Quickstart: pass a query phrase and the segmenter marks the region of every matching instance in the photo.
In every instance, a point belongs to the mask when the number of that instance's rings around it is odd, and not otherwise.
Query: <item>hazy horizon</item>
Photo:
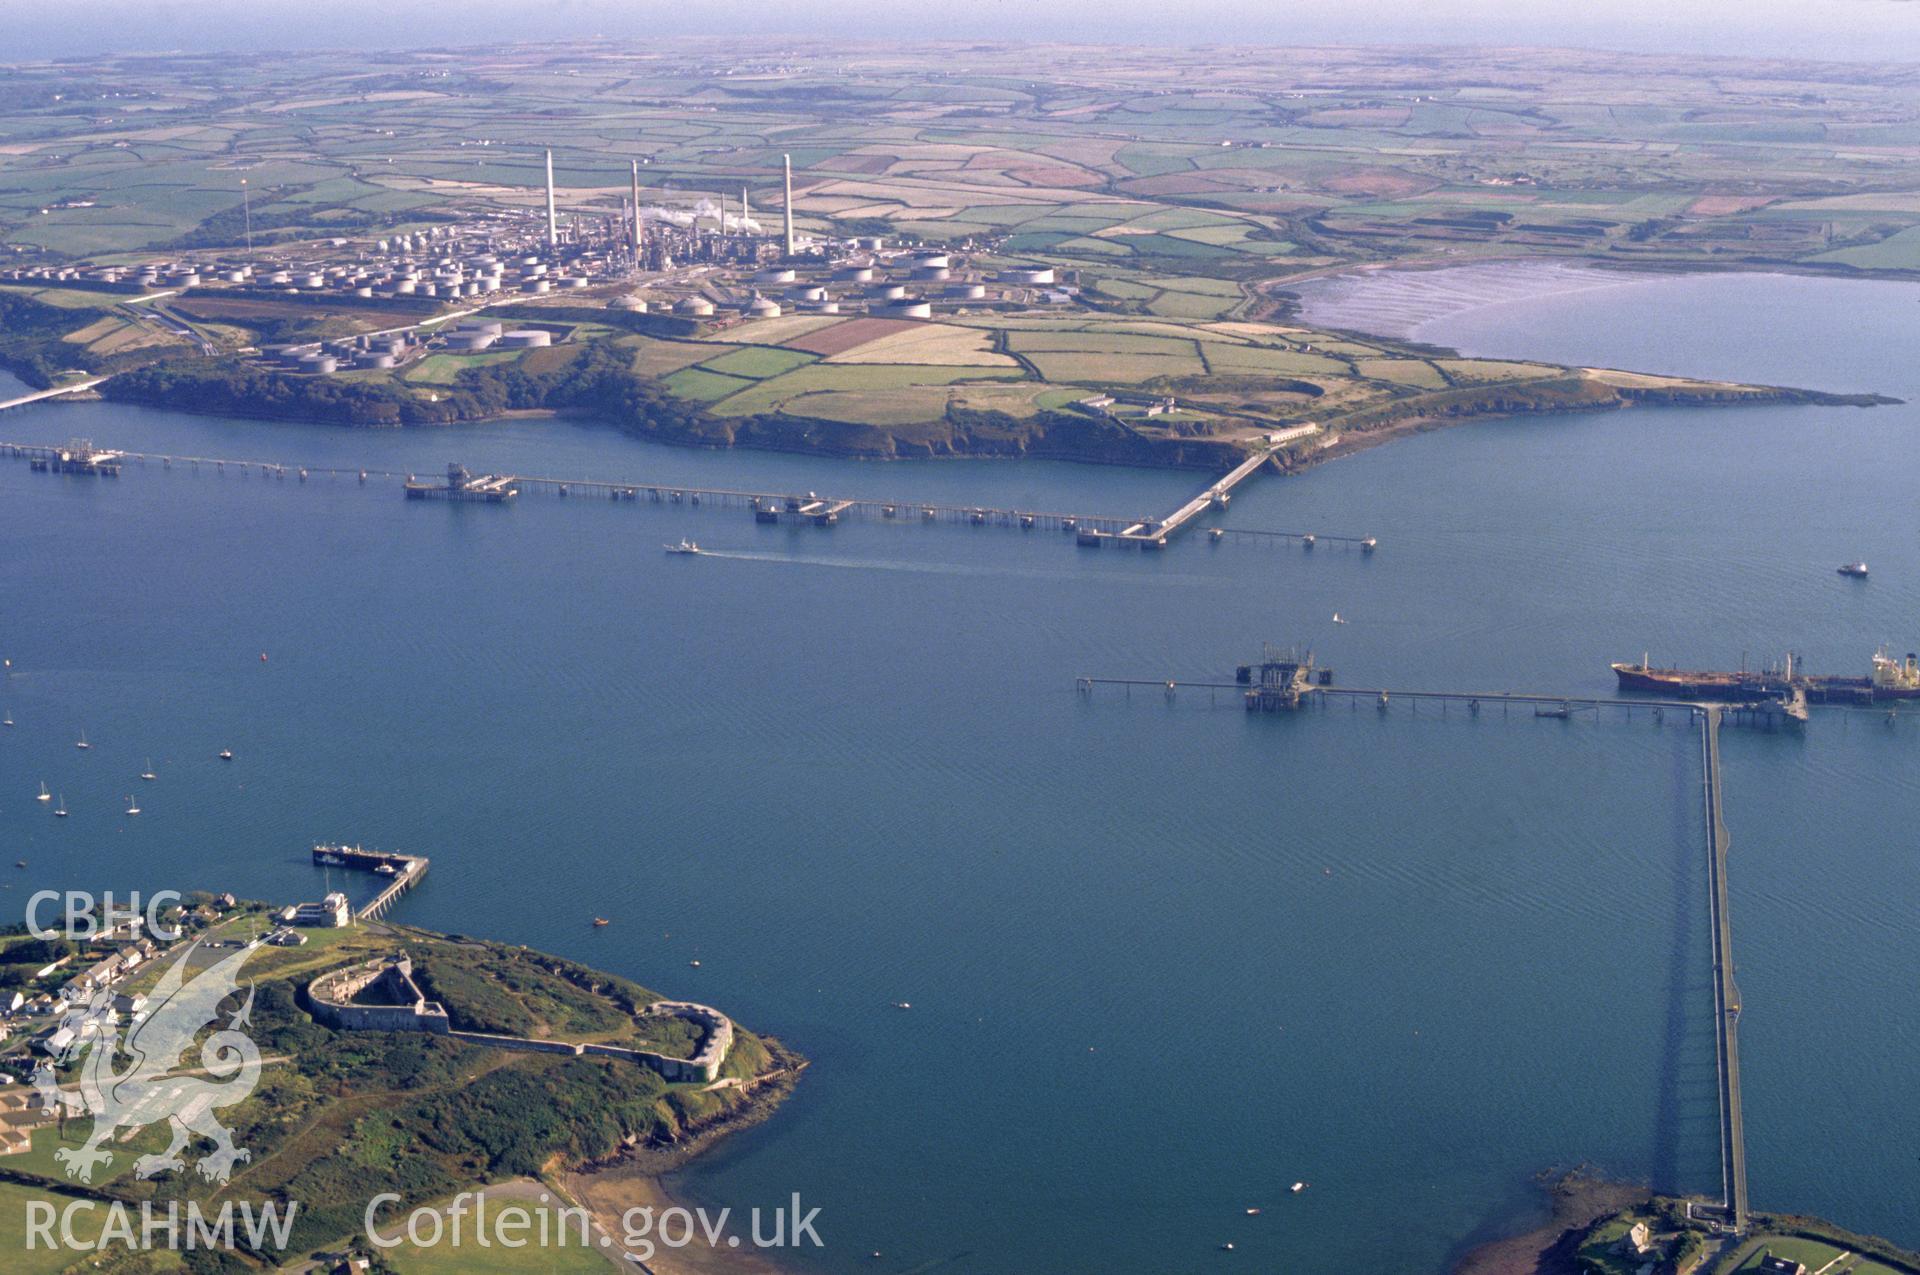
[[[1623,0],[1598,5],[1567,0],[1430,0],[1348,0],[1332,12],[1322,5],[1213,0],[1128,9],[1086,0],[1063,0],[1042,10],[1001,0],[859,0],[823,6],[787,0],[716,0],[697,6],[624,0],[421,0],[396,19],[393,5],[357,0],[317,6],[272,0],[79,0],[12,14],[0,61],[15,62],[113,52],[379,49],[603,37],[624,40],[702,36],[825,38],[853,40],[991,40],[1139,44],[1424,44],[1561,46],[1639,52],[1871,61],[1920,61],[1920,4],[1913,0],[1829,0],[1811,5],[1783,0]]]

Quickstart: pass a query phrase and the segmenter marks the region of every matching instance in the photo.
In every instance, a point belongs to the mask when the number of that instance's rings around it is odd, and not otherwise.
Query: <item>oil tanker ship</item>
[[[1637,664],[1612,663],[1620,690],[1694,699],[1719,699],[1734,703],[1774,699],[1797,686],[1810,702],[1857,703],[1920,698],[1920,655],[1908,653],[1903,660],[1891,657],[1883,650],[1875,652],[1867,676],[1811,675],[1799,671],[1796,656],[1789,655],[1783,665],[1760,670],[1704,671],[1652,667],[1647,657]]]

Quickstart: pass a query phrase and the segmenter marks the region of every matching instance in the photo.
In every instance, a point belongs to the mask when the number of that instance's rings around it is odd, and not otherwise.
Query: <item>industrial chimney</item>
[[[638,159],[631,161],[632,201],[632,222],[631,226],[632,246],[637,266],[639,261],[642,247],[640,191],[638,176]]]
[[[558,247],[558,231],[555,198],[552,152],[549,148],[545,153],[546,171],[546,191],[548,234],[549,247]]]
[[[790,155],[783,155],[784,187],[784,251],[786,259],[791,259],[794,255],[793,195],[791,162]]]

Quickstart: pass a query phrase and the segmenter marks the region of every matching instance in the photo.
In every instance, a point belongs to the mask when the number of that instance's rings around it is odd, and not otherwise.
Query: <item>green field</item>
[[[776,376],[812,362],[815,356],[792,350],[754,346],[742,348],[701,363],[703,369],[733,376],[760,379]]]
[[[463,370],[472,367],[513,361],[521,356],[519,352],[505,351],[485,351],[471,354],[432,354],[406,368],[403,373],[404,379],[424,385],[451,385]]]
[[[28,1206],[35,1201],[51,1203],[55,1209],[64,1209],[73,1198],[9,1182],[0,1182],[0,1253],[6,1253],[5,1268],[9,1275],[54,1275],[85,1259],[85,1254],[58,1247],[49,1248],[37,1242],[33,1249],[28,1249]],[[89,1242],[101,1232],[106,1220],[102,1212],[97,1209],[91,1212],[78,1212],[73,1215],[72,1229],[78,1239]],[[177,1267],[177,1261],[167,1261],[167,1268]],[[57,1220],[52,1234],[59,1236]],[[138,1226],[137,1212],[133,1222]]]

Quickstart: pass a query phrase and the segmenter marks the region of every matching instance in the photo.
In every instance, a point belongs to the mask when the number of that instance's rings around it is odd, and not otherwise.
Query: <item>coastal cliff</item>
[[[466,368],[450,385],[423,387],[396,380],[358,380],[294,375],[250,365],[177,358],[120,373],[100,386],[103,398],[205,414],[330,422],[360,428],[439,426],[494,419],[516,412],[556,412],[603,419],[640,438],[681,445],[769,450],[858,458],[1025,457],[1156,468],[1227,469],[1262,437],[1250,422],[1235,420],[1231,434],[1219,422],[1165,426],[1138,424],[1096,411],[1056,408],[1021,416],[948,404],[940,415],[919,422],[868,424],[780,411],[726,417],[672,393],[661,380],[633,372],[618,350],[606,343],[586,343],[559,366],[538,373],[512,364]],[[1483,417],[1610,409],[1641,405],[1743,405],[1778,403],[1862,406],[1898,401],[1890,398],[1653,376],[1599,369],[1566,369],[1543,377],[1408,393],[1349,411],[1324,414],[1320,435],[1291,445],[1278,455],[1283,468],[1296,470],[1408,432]]]

